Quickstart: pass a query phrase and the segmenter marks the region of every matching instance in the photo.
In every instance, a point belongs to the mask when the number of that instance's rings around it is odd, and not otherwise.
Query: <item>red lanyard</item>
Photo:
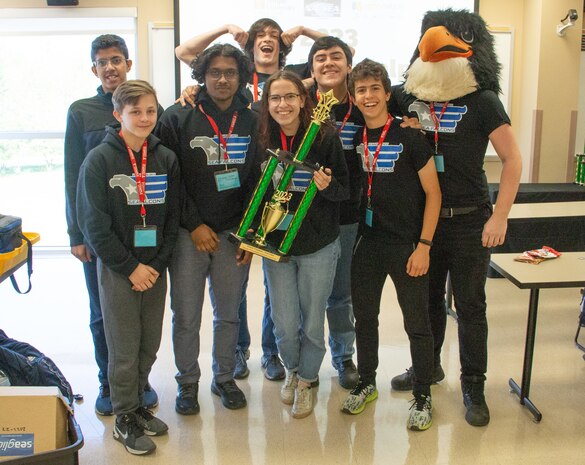
[[[227,137],[227,141],[222,135],[217,124],[213,118],[205,113],[201,104],[199,104],[199,109],[207,118],[214,131],[220,142],[220,144],[224,150],[224,161],[227,166],[229,159],[227,147],[227,142],[230,138],[234,129],[238,117],[238,113],[236,110],[233,114],[230,126],[228,132]]]
[[[341,125],[338,130],[338,134],[342,134],[341,133],[351,114],[353,106],[353,100],[350,94],[348,97],[349,107],[347,112],[342,121]]]
[[[146,215],[146,211],[144,205],[146,198],[145,192],[146,180],[147,152],[147,141],[145,140],[142,146],[142,150],[141,173],[138,172],[137,163],[134,154],[132,150],[125,141],[121,129],[119,134],[126,146],[135,177],[139,200],[141,204],[140,213],[141,217],[144,219]]]
[[[368,177],[368,189],[367,193],[368,203],[368,209],[371,205],[371,196],[373,180],[373,177],[377,164],[378,157],[383,143],[385,139],[390,126],[393,119],[389,113],[387,119],[379,138],[374,155],[373,160],[372,168],[370,170],[369,159],[369,152],[367,136],[367,127],[364,125],[363,132],[364,160],[366,165]]]
[[[292,136],[290,143],[290,147],[287,143],[287,137],[281,128],[280,133],[282,149],[288,151],[292,152],[292,150],[294,139],[295,136]]]
[[[430,103],[430,108],[431,116],[433,120],[435,128],[434,133],[435,150],[435,154],[439,153],[438,152],[439,131],[440,121],[444,114],[449,103],[447,100],[443,105],[440,113],[438,117],[436,115],[435,108],[434,110],[435,103],[433,102]]]
[[[258,78],[258,75],[255,70],[253,73],[253,101],[256,102],[259,100]]]

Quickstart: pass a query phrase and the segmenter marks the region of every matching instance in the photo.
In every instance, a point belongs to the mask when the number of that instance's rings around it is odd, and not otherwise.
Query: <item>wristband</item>
[[[433,242],[432,241],[421,238],[420,237],[419,242],[428,246],[431,247],[433,246]]]

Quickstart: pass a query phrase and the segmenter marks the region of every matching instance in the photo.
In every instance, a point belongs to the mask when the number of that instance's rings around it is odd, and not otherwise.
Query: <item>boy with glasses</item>
[[[95,96],[74,102],[69,108],[65,135],[64,154],[64,162],[66,197],[66,215],[72,255],[81,261],[83,265],[90,306],[90,328],[94,342],[95,356],[99,371],[100,390],[95,406],[95,411],[100,415],[112,415],[112,408],[108,378],[108,350],[104,332],[103,319],[100,304],[96,266],[96,258],[85,244],[84,237],[77,223],[76,202],[76,192],[80,167],[88,152],[101,143],[106,133],[106,126],[116,123],[113,113],[112,95],[118,86],[127,81],[127,75],[132,66],[125,40],[115,34],[99,35],[91,44],[92,73],[101,81]],[[144,388],[144,404],[148,409],[158,406],[158,395],[147,382]],[[163,111],[159,105],[159,114]]]
[[[234,46],[227,44],[217,44],[203,51],[191,65],[193,78],[203,84],[196,98],[194,108],[175,105],[165,111],[157,128],[157,134],[166,146],[172,149],[179,157],[185,194],[177,245],[169,268],[171,283],[171,307],[173,311],[173,339],[178,388],[175,409],[179,414],[188,415],[199,413],[198,392],[201,373],[198,361],[200,342],[199,335],[206,280],[213,291],[215,300],[213,330],[212,366],[213,372],[212,392],[220,397],[224,406],[230,410],[246,407],[246,398],[234,381],[235,355],[239,327],[238,308],[240,304],[243,284],[248,274],[251,257],[229,241],[228,237],[238,226],[259,174],[259,166],[255,159],[257,123],[255,114],[248,107],[248,102],[242,92],[251,75],[252,66],[248,58]]]

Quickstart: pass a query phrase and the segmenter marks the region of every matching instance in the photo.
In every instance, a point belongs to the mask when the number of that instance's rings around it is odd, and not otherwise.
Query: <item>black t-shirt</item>
[[[407,243],[417,242],[421,233],[425,203],[425,195],[418,174],[432,156],[432,149],[420,130],[400,127],[400,121],[395,119],[390,127],[380,150],[372,183],[371,208],[373,215],[371,228],[365,223],[366,214],[368,183],[368,170],[364,157],[363,130],[357,133],[354,140],[356,156],[360,164],[363,190],[360,212],[360,221],[362,232],[380,237],[384,242]],[[372,170],[375,151],[383,128],[367,129],[367,137],[370,171]]]
[[[504,124],[510,124],[510,120],[495,92],[487,90],[475,92],[449,102],[440,121],[438,132],[438,152],[443,155],[444,172],[439,171],[438,175],[442,193],[442,207],[456,207],[480,205],[489,202],[488,186],[483,166],[490,133]],[[396,98],[404,112],[415,112],[430,143],[434,148],[435,127],[428,102],[417,100],[408,94],[403,93]],[[434,106],[436,117],[440,117],[444,102],[436,102]],[[400,87],[397,91],[405,92]]]

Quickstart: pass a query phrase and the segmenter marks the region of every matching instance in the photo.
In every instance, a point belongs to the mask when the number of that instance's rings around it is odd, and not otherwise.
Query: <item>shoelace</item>
[[[196,395],[196,385],[194,384],[186,384],[180,386],[180,391],[179,393],[182,398],[188,398],[195,397]]]
[[[421,411],[425,409],[428,405],[428,397],[423,395],[419,395],[421,396],[416,396],[412,399],[411,400],[411,405],[409,409],[412,410],[413,408],[419,411]]]
[[[109,385],[100,385],[100,397],[110,397],[110,390]]]
[[[356,387],[351,391],[351,394],[354,395],[358,396],[358,395],[362,394],[362,392],[366,391],[367,387],[368,387],[368,383],[364,382],[365,381],[360,381]]]
[[[155,417],[151,414],[153,413],[148,409],[144,407],[139,407],[136,411],[136,415],[140,416],[147,421],[149,421],[153,419]]]
[[[128,436],[134,435],[135,437],[139,437],[143,435],[143,431],[142,427],[138,424],[137,419],[135,415],[123,415],[121,421],[125,425],[127,430]]]
[[[228,393],[237,392],[241,391],[239,389],[233,380],[229,380],[221,384],[222,389]]]

